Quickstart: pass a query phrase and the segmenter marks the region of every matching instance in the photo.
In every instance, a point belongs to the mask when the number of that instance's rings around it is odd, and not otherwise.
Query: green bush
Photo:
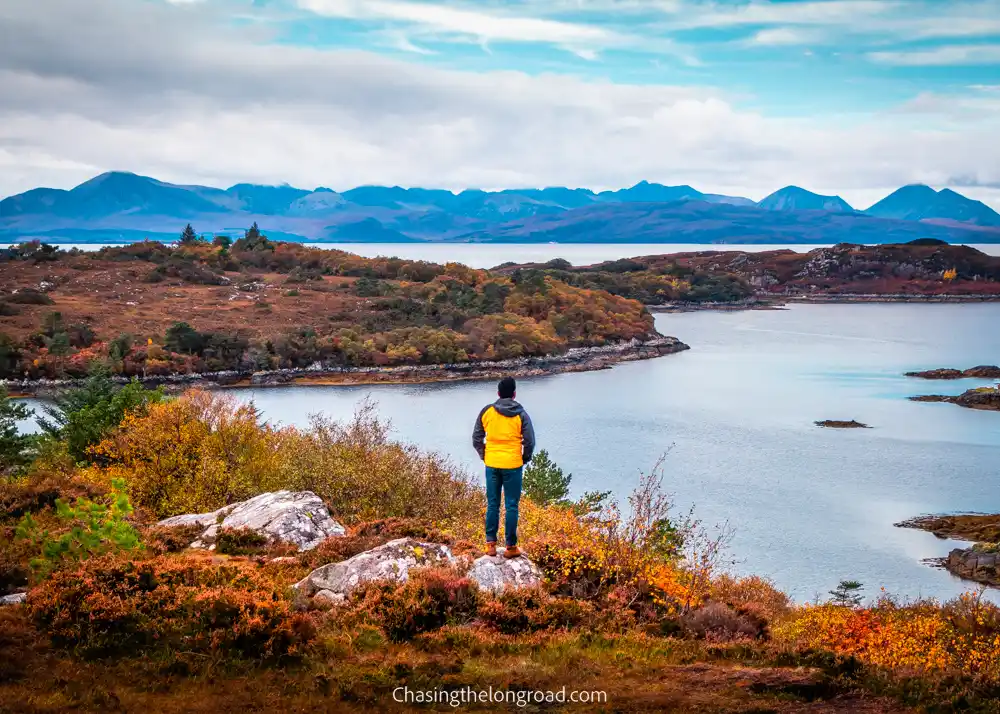
[[[45,417],[38,419],[44,433],[53,438],[65,441],[69,455],[77,462],[91,461],[90,447],[98,443],[121,423],[127,413],[144,410],[148,404],[161,401],[164,397],[163,389],[147,390],[136,379],[123,386],[116,384],[104,369],[93,372],[82,387],[69,390],[55,397],[52,403],[43,407]]]
[[[78,562],[109,552],[142,550],[138,533],[126,519],[133,511],[126,492],[124,482],[115,479],[107,506],[79,496],[72,506],[60,498],[55,503],[57,516],[64,525],[71,526],[69,530],[55,535],[47,529],[42,530],[29,512],[25,514],[16,531],[17,540],[33,543],[40,551],[39,556],[30,562],[37,579],[43,579],[67,562]]]

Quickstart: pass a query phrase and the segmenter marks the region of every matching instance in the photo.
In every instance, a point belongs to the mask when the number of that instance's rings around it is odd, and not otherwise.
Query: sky
[[[105,170],[126,170],[179,184],[281,183],[341,190],[365,184],[488,189],[562,185],[603,190],[646,180],[759,199],[790,183],[866,207],[900,186],[916,182],[955,189],[1000,209],[1000,0],[0,0],[0,197],[40,186],[69,188]]]

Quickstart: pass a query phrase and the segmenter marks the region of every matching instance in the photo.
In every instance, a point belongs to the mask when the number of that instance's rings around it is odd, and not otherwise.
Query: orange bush
[[[352,609],[343,615],[349,620],[357,619],[378,625],[392,641],[406,641],[421,633],[432,631],[448,624],[466,624],[475,616],[480,596],[476,584],[450,568],[425,568],[412,571],[407,582],[376,581],[365,584],[352,595]]]
[[[75,570],[61,571],[30,592],[29,611],[39,629],[48,634],[55,645],[73,649],[87,655],[134,655],[155,650],[187,651],[227,655],[233,653],[252,659],[270,659],[300,655],[315,633],[309,616],[294,612],[282,589],[249,564],[235,562],[221,566],[204,557],[158,557],[134,562],[113,555],[88,560]]]
[[[504,634],[519,634],[545,630],[568,629],[592,622],[596,611],[590,603],[573,598],[552,596],[540,589],[529,589],[507,590],[495,597],[485,598],[479,608],[478,617],[486,625]]]
[[[885,597],[872,608],[859,609],[830,605],[807,606],[797,609],[789,620],[774,629],[775,639],[793,646],[827,650],[838,654],[854,656],[863,662],[889,669],[916,672],[957,672],[995,684],[1000,683],[1000,609],[981,600],[981,595],[969,593],[943,606],[931,601],[900,605]]]

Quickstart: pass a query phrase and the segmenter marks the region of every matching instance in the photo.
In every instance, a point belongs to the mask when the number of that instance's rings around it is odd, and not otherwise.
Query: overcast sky
[[[951,187],[1000,208],[1000,0],[809,0],[805,1],[579,0],[0,0],[0,197],[38,186],[69,188],[104,170],[127,170],[176,183],[281,183],[341,190],[365,183],[462,189],[559,185],[617,189],[643,179],[759,198],[789,183],[842,197],[862,208],[907,182]]]

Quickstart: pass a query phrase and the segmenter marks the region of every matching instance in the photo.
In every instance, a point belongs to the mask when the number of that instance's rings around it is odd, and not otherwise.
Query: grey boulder
[[[277,491],[258,495],[246,501],[233,504],[209,513],[180,515],[160,521],[157,525],[165,527],[175,527],[197,525],[205,528],[204,532],[192,543],[190,547],[213,549],[216,538],[220,529],[233,529],[248,528],[273,540],[293,544],[301,550],[311,550],[329,537],[346,535],[344,527],[332,518],[326,506],[320,498],[312,492]]]
[[[21,604],[26,602],[27,593],[23,592],[15,593],[4,596],[0,596],[0,606]]]
[[[400,538],[354,556],[342,562],[325,565],[313,571],[294,586],[302,595],[332,602],[342,601],[352,591],[363,583],[380,580],[407,582],[411,568],[437,565],[449,565],[455,563],[455,558],[447,545],[423,542],[412,538]]]
[[[469,571],[467,577],[478,585],[481,590],[488,591],[497,594],[505,590],[537,586],[541,583],[543,577],[539,568],[524,555],[508,559],[501,555],[493,556],[484,555],[475,561]]]

